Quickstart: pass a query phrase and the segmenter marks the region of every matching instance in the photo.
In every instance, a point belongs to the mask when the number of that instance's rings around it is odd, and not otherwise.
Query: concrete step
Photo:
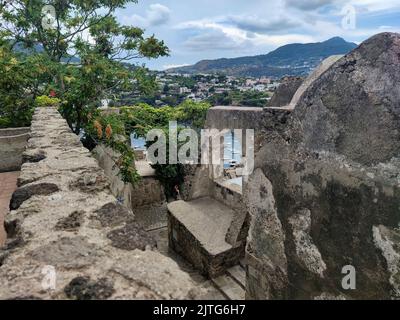
[[[244,289],[246,288],[246,275],[245,270],[242,266],[238,265],[235,266],[228,269],[227,270],[227,274],[232,278]]]
[[[212,281],[217,288],[227,299],[232,300],[244,300],[245,298],[245,292],[244,288],[235,281],[230,275],[226,274],[223,275],[212,279]]]

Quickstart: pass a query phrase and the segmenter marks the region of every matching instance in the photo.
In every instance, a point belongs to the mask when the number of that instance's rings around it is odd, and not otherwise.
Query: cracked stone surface
[[[33,119],[30,138],[24,159],[18,183],[19,187],[13,197],[13,210],[6,216],[5,225],[9,237],[4,247],[0,249],[0,299],[183,299],[194,298],[201,293],[187,273],[181,270],[178,264],[155,249],[155,240],[136,223],[134,214],[129,210],[119,205],[107,187],[108,183],[103,171],[89,152],[80,143],[57,111],[51,108],[41,108],[36,110]],[[55,280],[54,287],[45,286],[49,281],[49,270],[54,270]],[[129,243],[129,250],[119,248],[124,241]],[[36,155],[46,155],[39,161]]]

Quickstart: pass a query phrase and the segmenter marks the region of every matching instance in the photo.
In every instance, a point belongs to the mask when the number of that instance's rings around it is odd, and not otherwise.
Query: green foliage
[[[12,126],[29,125],[34,104],[44,105],[62,102],[59,109],[72,129],[79,134],[84,127],[87,135],[100,133],[96,131],[111,128],[114,134],[102,136],[101,140],[121,153],[120,168],[124,181],[134,182],[136,178],[136,171],[132,169],[133,151],[116,138],[122,129],[116,119],[99,116],[96,109],[104,98],[109,98],[115,91],[131,91],[135,89],[148,94],[154,87],[154,78],[150,77],[144,67],[130,67],[126,62],[139,58],[155,58],[168,55],[169,51],[163,41],[158,40],[153,36],[145,37],[144,30],[136,27],[119,25],[114,13],[131,3],[138,3],[134,0],[92,0],[88,1],[76,0],[67,1],[53,0],[15,0],[3,2],[0,6],[0,99],[2,103],[0,111],[0,126]],[[45,5],[52,5],[55,9],[54,21],[43,22],[44,18],[42,11]],[[56,94],[58,100],[50,101],[46,98],[37,96],[47,95],[51,91]],[[93,128],[93,115],[98,115],[96,128]],[[16,50],[21,53],[17,57],[14,53]],[[46,22],[51,22],[45,28]],[[95,135],[93,139],[100,138]]]
[[[156,58],[167,55],[169,51],[163,41],[159,41],[153,36],[146,38],[142,29],[131,26],[120,25],[115,18],[115,11],[134,1],[126,0],[60,1],[44,1],[40,0],[32,1],[16,0],[4,3],[0,8],[0,18],[3,22],[0,26],[0,39],[11,46],[38,59],[46,60],[40,73],[45,76],[40,85],[45,90],[52,88],[63,102],[61,110],[71,127],[78,134],[85,120],[85,114],[92,108],[100,105],[101,100],[108,97],[117,90],[131,90],[137,85],[142,92],[148,90],[153,81],[146,79],[146,72],[139,70],[144,68],[137,67],[135,71],[128,67],[125,62],[138,58]],[[56,13],[55,18],[48,28],[44,28],[42,23],[43,17],[42,10],[45,5],[54,5]],[[90,34],[91,40],[83,36],[84,32]]]
[[[169,121],[176,121],[183,125],[198,129],[203,127],[205,122],[207,112],[210,107],[209,103],[199,103],[188,100],[175,107],[171,107],[167,106],[158,108],[145,104],[139,104],[135,106],[120,108],[121,114],[130,131],[134,131],[141,136],[145,136],[148,131],[154,128],[161,128],[168,127]]]
[[[271,93],[267,92],[253,91],[246,91],[242,92],[237,90],[215,94],[208,98],[208,102],[213,105],[232,105],[247,106],[262,107],[266,106],[267,102],[267,98],[271,96]]]
[[[159,180],[164,187],[166,197],[168,199],[176,196],[175,186],[181,186],[184,181],[184,168],[182,164],[168,164],[164,165],[156,164],[151,166],[154,168],[157,179]]]
[[[141,179],[137,172],[134,165],[135,158],[134,153],[129,143],[131,141],[126,133],[124,123],[117,114],[103,115],[96,111],[95,117],[92,113],[88,115],[89,120],[85,126],[85,134],[89,136],[90,138],[95,140],[96,144],[100,143],[110,147],[121,155],[115,164],[119,169],[119,175],[124,182],[135,184]]]
[[[205,102],[194,102],[191,100],[186,100],[174,109],[176,118],[178,122],[180,122],[185,125],[196,129],[200,129],[204,126],[208,109],[210,108],[210,104]]]
[[[190,89],[193,89],[197,84],[196,80],[194,78],[190,77],[178,76],[179,75],[172,77],[173,82],[178,84],[181,87],[186,87]]]
[[[198,103],[188,100],[176,107],[166,107],[156,108],[145,104],[141,104],[134,106],[120,108],[120,116],[126,127],[131,132],[135,132],[140,136],[145,137],[148,131],[155,128],[164,130],[167,141],[167,154],[168,152],[168,126],[170,121],[177,121],[180,126],[178,130],[183,126],[189,126],[194,129],[200,129],[204,127],[207,112],[210,107],[209,103]],[[167,197],[173,196],[175,187],[182,184],[184,176],[184,170],[182,164],[168,164],[164,165],[156,164],[152,166],[155,169],[157,178],[164,186]]]
[[[41,83],[45,78],[42,71],[46,66],[45,61],[40,57],[27,57],[23,55],[17,54],[12,51],[8,43],[0,40],[0,127],[14,127],[29,126],[33,112],[35,97],[41,93]]]
[[[118,162],[120,170],[120,175],[123,181],[128,182],[137,182],[139,178],[133,168],[134,158],[134,152],[125,142],[128,137],[127,133],[134,132],[140,136],[145,137],[148,131],[155,128],[165,130],[168,141],[168,126],[170,121],[176,121],[181,125],[199,129],[203,127],[206,117],[207,112],[210,107],[209,103],[198,103],[188,100],[174,108],[168,107],[156,108],[146,104],[139,104],[135,106],[119,108],[120,114],[112,113],[108,115],[102,115],[96,110],[86,116],[89,118],[88,124],[85,128],[85,132],[96,139],[97,143],[100,142],[109,146],[121,153],[121,157]],[[183,181],[183,166],[180,164],[173,164],[161,165],[157,164],[153,166],[156,171],[157,179],[164,185],[167,196],[171,196],[174,192],[175,186],[179,186]],[[107,127],[112,129],[112,135],[107,135]]]
[[[173,164],[168,164],[153,164],[152,167],[155,171],[156,178],[159,180],[164,187],[165,194],[167,199],[176,197],[176,187],[180,187],[184,181],[184,167],[181,163]],[[166,140],[166,158],[168,162],[169,156],[169,127],[164,128],[157,128],[163,130]],[[178,150],[185,142],[178,142]],[[181,126],[178,126],[177,131],[178,135],[182,128]],[[148,142],[146,147],[150,147],[154,142]]]
[[[61,102],[61,100],[57,98],[53,98],[43,95],[41,96],[36,97],[35,101],[35,105],[39,107],[54,107],[58,106]]]

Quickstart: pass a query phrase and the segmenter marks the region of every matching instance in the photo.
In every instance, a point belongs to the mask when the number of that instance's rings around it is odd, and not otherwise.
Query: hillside
[[[14,51],[17,52],[29,55],[29,54],[38,53],[43,53],[44,51],[43,46],[40,44],[36,44],[31,48],[27,48],[22,45],[24,44],[18,43],[17,43],[14,48]],[[72,56],[70,57],[66,57],[62,58],[62,62],[77,63],[81,62],[80,61],[79,57]]]
[[[228,59],[226,58],[214,60],[203,60],[191,66],[177,68],[166,70],[172,73],[218,73],[236,76],[251,76],[258,77],[262,76],[281,77],[288,75],[299,76],[308,74],[313,69],[324,59],[332,55],[346,54],[358,46],[354,43],[350,43],[339,37],[335,37],[326,41],[318,43],[300,44],[291,44],[283,46],[265,55],[252,56],[235,58]]]

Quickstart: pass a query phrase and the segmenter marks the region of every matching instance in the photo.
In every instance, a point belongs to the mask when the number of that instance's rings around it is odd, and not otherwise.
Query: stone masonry
[[[98,145],[92,152],[92,154],[98,162],[100,167],[103,169],[110,182],[110,190],[115,197],[128,208],[134,212],[137,221],[147,230],[155,229],[167,226],[167,212],[166,199],[163,186],[155,177],[155,173],[146,160],[136,161],[135,164],[136,169],[141,178],[135,185],[128,183],[124,183],[119,175],[119,168],[115,165],[121,155],[109,147],[102,145]]]
[[[353,51],[333,64],[324,72],[304,91],[289,118],[285,129],[266,131],[255,159],[255,169],[244,188],[244,198],[251,219],[246,254],[247,269],[246,294],[247,299],[400,299],[400,89],[400,34],[384,33],[370,38]],[[345,276],[342,272],[345,266],[353,266],[355,271],[356,287],[350,290],[341,284]]]
[[[0,252],[0,299],[182,299],[193,298],[197,291],[189,275],[181,270],[175,262],[157,251],[155,241],[138,224],[132,212],[119,204],[110,191],[108,180],[96,161],[81,144],[78,137],[71,132],[66,122],[56,110],[51,108],[41,108],[36,110],[33,119],[30,138],[24,156],[25,162],[22,166],[17,189],[12,198],[11,205],[12,210],[6,218],[5,225],[8,236],[6,244]]]

